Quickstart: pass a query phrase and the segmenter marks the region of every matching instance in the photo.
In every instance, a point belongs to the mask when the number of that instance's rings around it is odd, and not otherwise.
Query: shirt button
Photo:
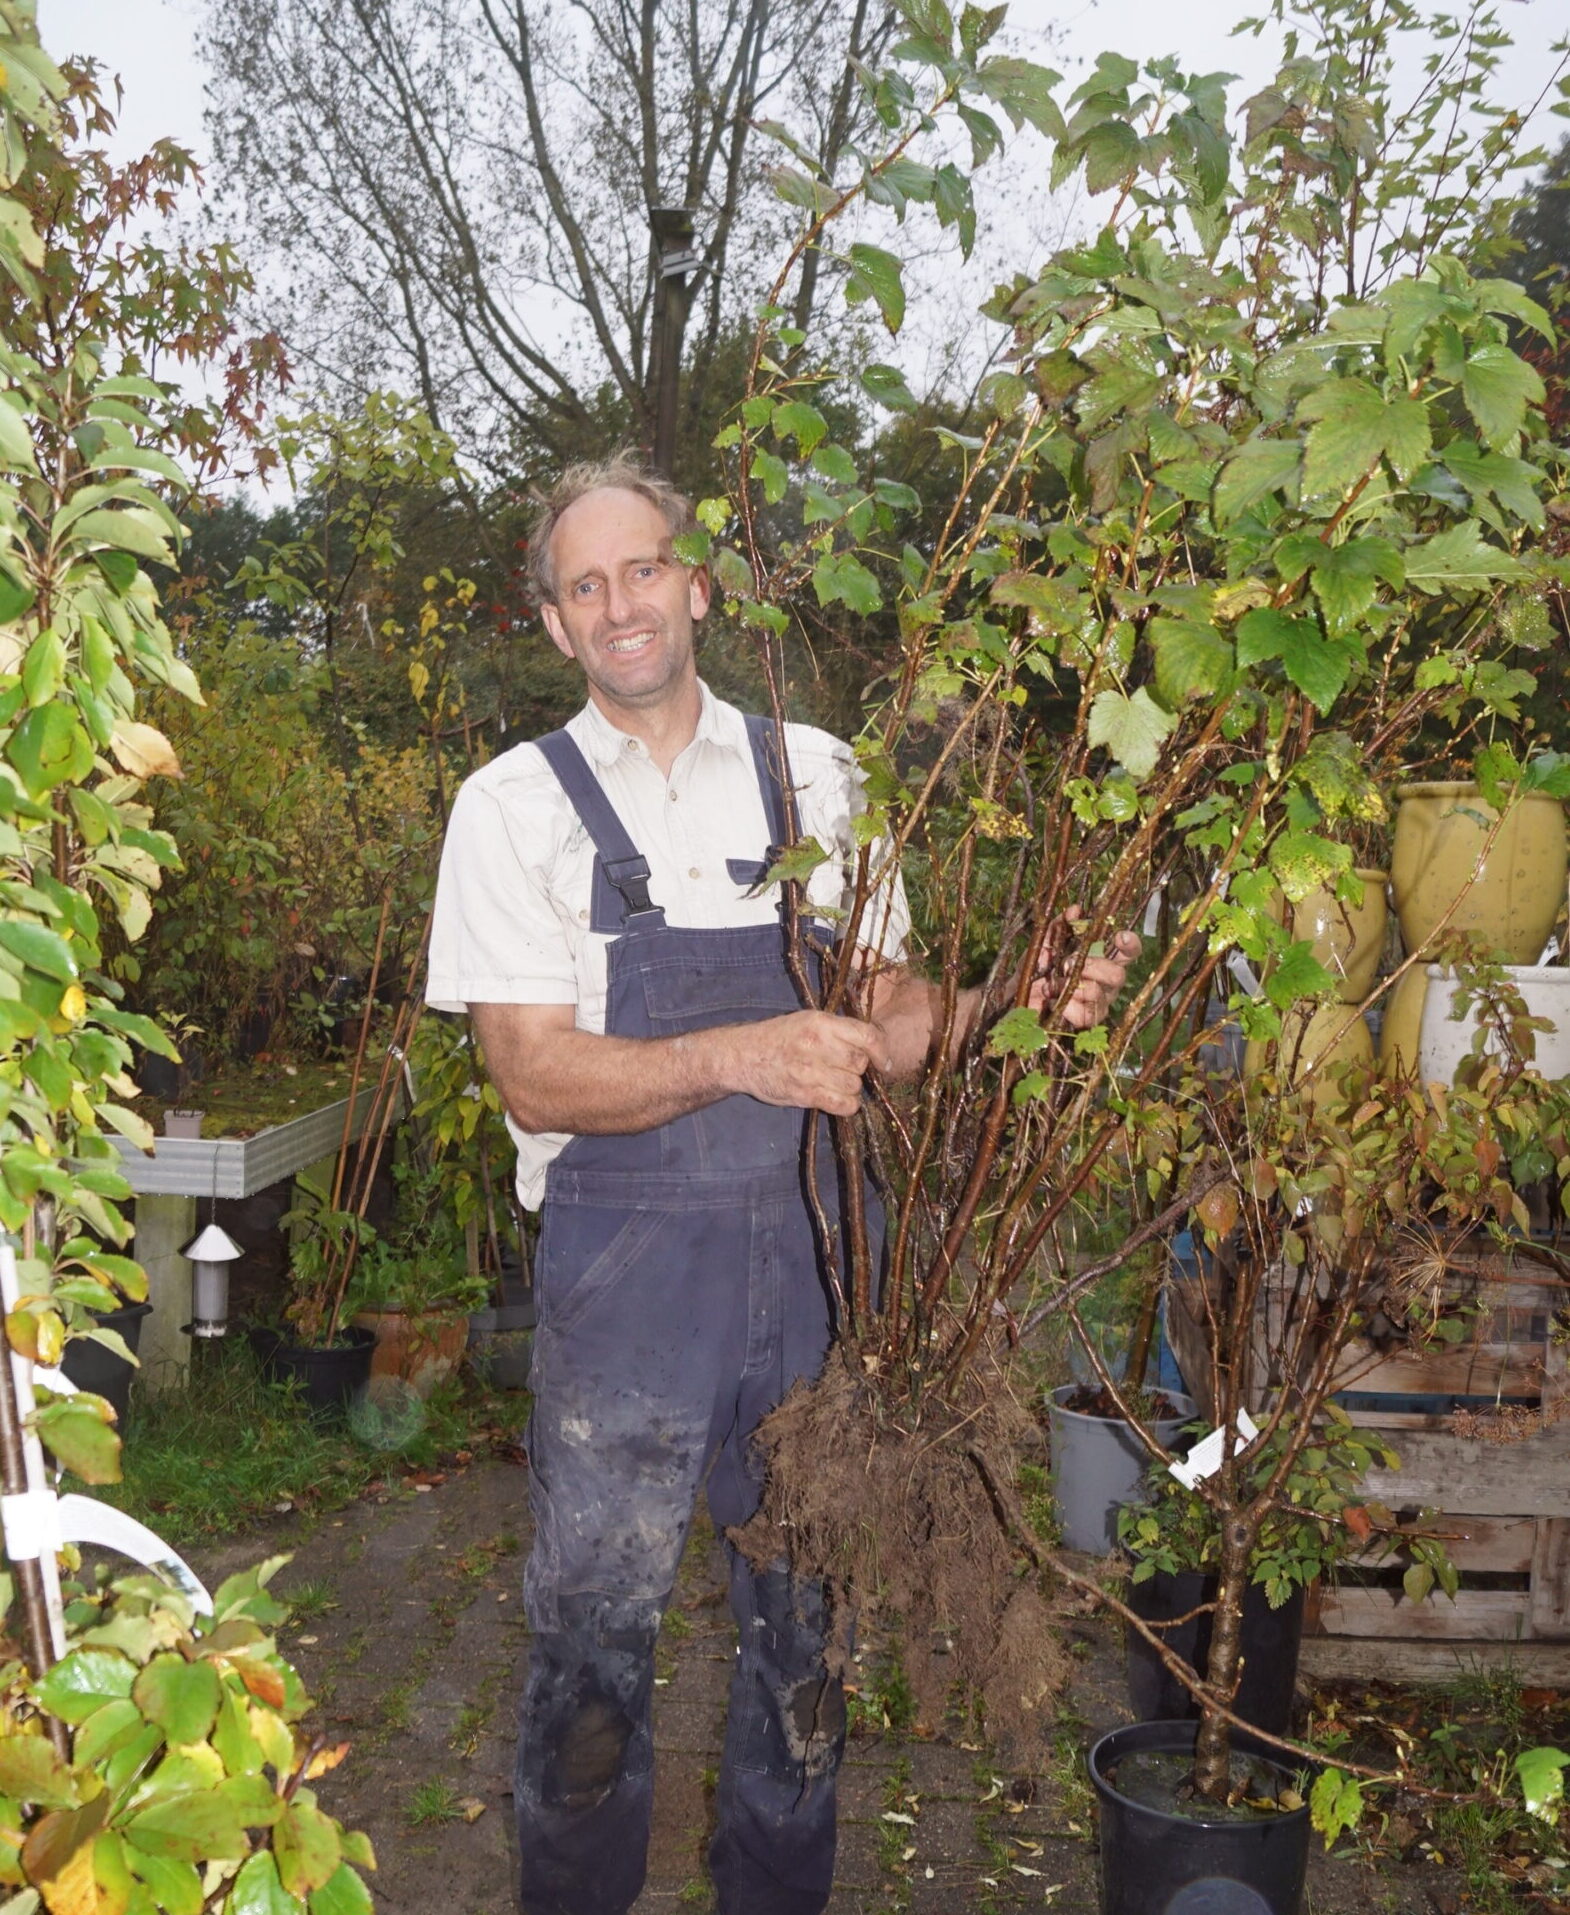
[[[700,869],[696,867],[689,868],[689,877],[695,880],[701,878],[701,873]]]
[[[677,791],[673,789],[669,793],[671,803],[677,802],[679,795]]]
[[[587,921],[589,914],[586,909],[580,909],[577,915],[580,921]]]
[[[639,742],[635,739],[629,738],[626,742],[626,749],[629,753],[636,754],[640,751]]]

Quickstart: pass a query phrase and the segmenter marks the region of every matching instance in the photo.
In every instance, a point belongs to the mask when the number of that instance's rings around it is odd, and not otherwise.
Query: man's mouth
[[[655,634],[651,631],[646,630],[634,633],[624,634],[607,641],[605,649],[610,653],[623,654],[636,652],[653,641]]]

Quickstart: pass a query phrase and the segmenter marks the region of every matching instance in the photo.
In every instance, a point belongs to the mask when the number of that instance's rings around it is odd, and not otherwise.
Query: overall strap
[[[764,865],[765,870],[771,868],[781,855],[789,836],[780,751],[776,727],[772,719],[750,714],[745,719],[770,835],[770,842]]]
[[[558,730],[535,741],[596,848],[603,872],[624,903],[628,925],[638,917],[663,921],[662,909],[652,902],[648,888],[651,867],[636,847],[576,742],[566,730]]]

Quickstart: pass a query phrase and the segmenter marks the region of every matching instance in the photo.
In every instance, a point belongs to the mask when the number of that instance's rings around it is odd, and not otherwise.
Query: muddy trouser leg
[[[731,1421],[746,1334],[747,1213],[730,1209],[687,1215],[622,1211],[585,1203],[548,1210],[535,1272],[539,1302],[529,1443],[535,1538],[524,1582],[532,1658],[522,1706],[515,1792],[524,1915],[626,1915],[643,1884],[652,1792],[651,1704],[655,1637],[687,1536],[697,1491],[724,1422]],[[699,1295],[695,1272],[710,1272]]]
[[[836,1845],[835,1779],[844,1744],[845,1706],[841,1681],[825,1672],[825,1604],[820,1586],[787,1576],[783,1564],[758,1572],[731,1549],[731,1604],[740,1632],[717,1800],[717,1826],[709,1857],[721,1915],[819,1915],[831,1893]],[[709,1506],[717,1529],[745,1522],[758,1507],[762,1477],[750,1443],[752,1431],[798,1377],[814,1377],[821,1368],[828,1332],[808,1220],[800,1208],[784,1216],[778,1257],[753,1282],[777,1280],[778,1302],[769,1313],[775,1335],[764,1348],[754,1330],[735,1426],[719,1449],[708,1483]]]

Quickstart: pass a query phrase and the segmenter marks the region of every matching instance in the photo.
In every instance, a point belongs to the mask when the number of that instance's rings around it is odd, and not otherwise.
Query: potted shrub
[[[1131,1247],[1187,1224],[1226,1257],[1197,1289],[1220,1465],[1198,1490],[1218,1533],[1216,1615],[1198,1725],[1149,1725],[1175,1754],[1171,1877],[1161,1884],[1124,1824],[1127,1739],[1091,1754],[1107,1818],[1105,1905],[1140,1912],[1215,1874],[1250,1883],[1275,1910],[1296,1909],[1309,1831],[1296,1751],[1270,1776],[1231,1759],[1243,1600],[1288,1478],[1311,1474],[1341,1353],[1380,1295],[1383,1251],[1409,1218],[1512,1217],[1518,1195],[1477,1150],[1491,1123],[1534,1126],[1558,1093],[1508,1059],[1452,1101],[1374,1073],[1370,1042],[1303,1044],[1316,1017],[1350,1027],[1359,1011],[1280,905],[1356,882],[1353,843],[1436,754],[1462,758],[1495,809],[1570,788],[1570,766],[1510,742],[1531,679],[1510,634],[1546,618],[1555,565],[1539,543],[1558,455],[1539,436],[1540,379],[1518,347],[1549,320],[1523,289],[1492,276],[1479,201],[1513,149],[1491,136],[1463,193],[1435,120],[1471,94],[1464,26],[1413,114],[1394,107],[1392,29],[1347,0],[1330,0],[1269,88],[1229,103],[1224,81],[1110,53],[1065,97],[1044,71],[988,53],[988,24],[914,5],[891,72],[870,78],[888,139],[844,184],[782,163],[775,176],[803,229],[762,311],[741,412],[719,437],[732,466],[682,555],[710,563],[734,618],[754,631],[775,717],[782,717],[792,602],[883,644],[881,696],[858,743],[869,805],[856,830],[864,853],[818,1002],[865,1010],[864,922],[895,859],[913,892],[936,1030],[915,1090],[874,1084],[858,1118],[835,1126],[840,1189],[859,1194],[873,1169],[888,1217],[887,1254],[853,1202],[842,1244],[820,1224],[841,1359],[763,1430],[771,1477],[749,1544],[767,1561],[787,1542],[798,1570],[864,1589],[880,1578],[906,1608],[918,1700],[974,1675],[986,1688],[989,1727],[1014,1726],[1048,1681],[1051,1634],[1026,1615],[1031,1591],[992,1572],[987,1516],[1023,1531],[1011,1502],[1005,1344],[1054,1311],[1073,1316],[1088,1279],[1055,1254],[1074,1217],[1129,1218]],[[1000,364],[961,421],[889,428],[872,478],[834,432],[832,398],[913,410],[912,394],[886,365],[844,380],[786,315],[795,264],[833,244],[847,208],[931,204],[966,244],[975,211],[965,166],[921,143],[953,107],[983,155],[1027,122],[1048,139],[1056,181],[1082,177],[1106,225],[1004,283],[982,311],[1000,326]],[[1152,948],[1113,1015],[1090,1031],[1065,1025],[1076,979],[1119,929],[1146,922]],[[899,330],[909,294],[898,254],[860,236],[844,250],[848,296]],[[1254,1055],[1248,1090],[1204,1067],[1206,1009],[1218,985]],[[790,922],[823,846],[801,843],[774,866]],[[955,1654],[924,1672],[919,1642],[938,1619]],[[1255,1822],[1233,1814],[1239,1795],[1278,1803]],[[1377,239],[1359,213],[1374,204],[1393,214]],[[1323,1827],[1338,1826],[1334,1787],[1317,1795]],[[1108,1372],[1098,1379],[1135,1424],[1128,1395]],[[1134,1227],[1130,1188],[1157,1214]]]
[[[1434,1570],[1436,1587],[1453,1590],[1455,1575],[1440,1545],[1404,1524],[1399,1532],[1388,1508],[1358,1501],[1363,1476],[1374,1461],[1395,1469],[1400,1459],[1376,1436],[1361,1434],[1335,1402],[1328,1402],[1314,1444],[1301,1453],[1282,1481],[1251,1554],[1239,1630],[1241,1677],[1232,1707],[1244,1723],[1282,1737],[1289,1732],[1307,1593],[1350,1555],[1365,1556],[1377,1539],[1393,1549],[1399,1540]],[[1151,1468],[1145,1500],[1119,1511],[1118,1538],[1130,1559],[1128,1605],[1200,1678],[1208,1680],[1222,1535],[1213,1509],[1164,1464]],[[1199,1712],[1195,1695],[1158,1655],[1149,1638],[1131,1627],[1126,1633],[1130,1700],[1138,1720],[1191,1719]],[[1246,1452],[1246,1482],[1251,1492],[1265,1491],[1292,1436],[1290,1418]]]
[[[351,1324],[372,1331],[374,1341],[369,1374],[400,1377],[424,1397],[451,1375],[462,1358],[469,1339],[471,1311],[482,1307],[490,1289],[484,1276],[471,1276],[460,1257],[443,1256],[437,1244],[417,1252],[377,1240],[361,1253],[344,1302],[344,1312]]]

